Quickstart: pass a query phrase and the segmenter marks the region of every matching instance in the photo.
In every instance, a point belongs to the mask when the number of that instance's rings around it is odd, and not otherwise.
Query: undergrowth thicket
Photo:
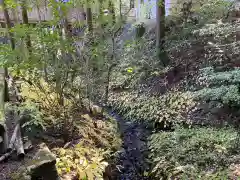
[[[41,135],[48,133],[63,140],[63,144],[69,143],[67,147],[59,146],[53,148],[57,158],[57,169],[61,177],[84,179],[102,179],[105,170],[115,159],[114,153],[120,148],[121,142],[116,121],[104,113],[102,109],[94,105],[91,100],[104,104],[108,101],[108,105],[118,112],[125,118],[150,126],[154,132],[148,140],[150,153],[147,161],[151,162],[151,171],[143,173],[153,179],[209,179],[232,178],[239,175],[239,135],[238,131],[239,85],[240,70],[234,67],[239,66],[237,61],[239,57],[239,38],[237,32],[239,24],[230,19],[229,11],[232,3],[221,0],[196,0],[188,11],[186,17],[182,8],[176,7],[172,16],[166,17],[165,57],[158,58],[155,45],[156,39],[154,27],[150,27],[143,37],[129,41],[121,42],[121,30],[125,28],[124,23],[125,17],[118,17],[113,11],[105,20],[100,12],[99,17],[94,14],[93,22],[87,18],[88,28],[82,37],[73,37],[62,22],[66,20],[66,13],[73,8],[88,5],[90,1],[74,3],[71,1],[66,3],[53,1],[46,4],[52,8],[54,20],[46,23],[41,21],[35,26],[17,23],[12,28],[8,29],[8,34],[15,40],[14,48],[7,44],[1,44],[0,59],[0,65],[8,69],[15,82],[20,79],[20,94],[23,99],[21,105],[9,107],[21,113],[26,112],[32,116],[22,126],[35,137],[40,131]],[[208,114],[214,115],[213,110],[217,114],[225,109],[225,118],[218,116],[212,117],[223,122],[219,127]],[[6,10],[20,6],[14,1],[6,1]],[[100,11],[105,7],[115,11],[111,4],[104,3],[103,7],[98,7]],[[163,67],[161,61],[170,60],[168,67]],[[56,27],[52,31],[47,27]],[[76,42],[81,42],[79,46],[75,46]],[[67,30],[63,36],[62,29]],[[59,7],[64,14],[59,13]],[[76,29],[80,27],[76,22]],[[92,28],[94,21],[94,31]],[[226,121],[235,123],[225,123]]]
[[[179,127],[173,132],[162,132],[154,134],[150,137],[150,156],[153,160],[155,165],[152,172],[155,177],[160,177],[162,176],[167,179],[171,178],[190,179],[194,178],[201,179],[228,178],[230,170],[229,168],[231,164],[239,160],[239,155],[238,157],[239,149],[238,144],[236,144],[238,138],[237,133],[234,129],[230,128],[217,129],[215,128],[202,128],[204,127],[196,128],[186,129]]]

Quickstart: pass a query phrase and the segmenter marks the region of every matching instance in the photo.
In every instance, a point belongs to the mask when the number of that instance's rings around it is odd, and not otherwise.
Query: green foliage
[[[28,138],[32,138],[39,133],[44,131],[45,129],[46,131],[47,124],[44,118],[44,114],[39,110],[39,105],[31,101],[28,100],[24,102],[17,106],[9,103],[5,105],[5,109],[6,109],[9,111],[15,112],[16,113],[14,114],[19,113],[19,117],[22,117],[21,122],[21,126],[24,132],[24,135],[30,137]]]
[[[232,5],[232,3],[231,1],[219,0],[193,0],[192,3],[190,10],[190,17],[192,16],[196,16],[200,17],[197,19],[200,20],[200,24],[216,21],[216,19],[221,19],[225,18],[230,9]],[[185,1],[177,0],[178,2],[172,9],[172,14],[178,16],[183,16],[183,4],[184,2],[188,2],[190,1]]]
[[[227,175],[224,171],[228,171],[228,166],[236,160],[233,158],[239,150],[236,143],[238,138],[236,131],[230,128],[219,129],[209,128],[199,128],[185,129],[179,127],[173,132],[164,132],[153,134],[150,138],[149,144],[151,151],[149,158],[153,162],[153,168],[152,173],[154,176],[159,178],[164,177],[168,179],[170,178],[185,179],[185,178],[190,179],[194,178],[211,179],[215,176],[218,178],[225,177],[220,174]]]
[[[82,115],[81,119],[76,119],[75,125],[76,129],[75,132],[77,137],[81,137],[81,141],[73,147],[66,149],[60,148],[56,148],[54,151],[57,157],[57,168],[59,173],[61,177],[65,178],[65,175],[69,175],[73,177],[77,177],[79,179],[102,179],[103,172],[108,165],[108,162],[114,162],[114,157],[110,154],[119,149],[122,143],[120,137],[120,135],[117,129],[117,124],[116,120],[111,117],[107,115],[105,120],[96,120],[92,117],[87,114]],[[94,122],[97,124],[94,127]]]
[[[163,122],[167,124],[170,123],[177,124],[182,122],[182,121],[186,122],[185,113],[189,111],[195,104],[192,98],[190,93],[186,92],[187,93],[177,92],[170,92],[157,98],[152,96],[146,96],[142,94],[132,93],[126,92],[122,92],[117,94],[112,94],[109,99],[110,105],[121,113],[125,117],[134,120],[141,120],[146,121],[154,125],[157,122]]]
[[[103,155],[106,153],[103,149],[98,149],[90,147],[85,146],[81,143],[79,143],[76,147],[68,149],[65,149],[61,148],[56,150],[55,152],[57,156],[57,167],[58,173],[62,176],[65,174],[70,174],[68,173],[74,172],[73,176],[77,177],[80,180],[82,180],[89,179],[89,180],[97,178],[98,179],[102,179],[102,175],[104,171],[108,164],[104,159]]]
[[[217,101],[223,104],[225,104],[231,106],[239,106],[240,99],[239,88],[240,69],[238,68],[233,70],[220,72],[215,72],[213,68],[211,67],[207,67],[209,68],[202,69],[201,73],[199,76],[198,81],[200,85],[204,87],[204,88],[196,92],[195,93],[196,98],[201,100],[208,101]]]

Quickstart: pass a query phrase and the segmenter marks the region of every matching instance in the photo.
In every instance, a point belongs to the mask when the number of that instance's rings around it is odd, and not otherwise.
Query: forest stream
[[[111,114],[113,115],[118,122],[123,142],[122,147],[122,151],[121,149],[117,160],[118,164],[117,165],[119,172],[115,178],[113,179],[120,180],[144,180],[149,178],[145,177],[144,176],[144,172],[148,170],[148,164],[146,161],[146,157],[148,154],[147,144],[146,141],[149,134],[149,132],[144,126],[132,121],[128,121],[124,119],[120,116],[113,112]]]

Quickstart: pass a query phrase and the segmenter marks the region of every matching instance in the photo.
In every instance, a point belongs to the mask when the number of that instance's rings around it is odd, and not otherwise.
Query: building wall
[[[52,12],[51,8],[47,7],[40,7],[39,10],[40,13],[37,12],[39,11],[35,8],[34,8],[30,11],[28,11],[28,16],[30,24],[32,22],[38,22],[39,20],[39,16],[40,14],[41,21],[47,21],[52,20]],[[72,22],[78,20],[83,20],[83,14],[82,16],[83,9],[76,8],[72,8],[69,12],[68,14],[68,18],[69,22]],[[13,13],[10,9],[9,12],[10,18],[12,21],[17,20],[21,22],[22,21],[21,8],[18,8],[17,13],[17,17],[14,17]],[[4,22],[4,15],[3,11],[0,10],[0,22]]]
[[[158,0],[144,0],[144,4],[141,4],[140,1],[142,0],[137,0],[137,5],[135,9],[136,13],[136,17],[138,20],[145,19],[149,16],[150,16],[150,19],[156,19],[156,5]],[[174,3],[176,1],[174,0],[165,0],[165,5],[166,15],[169,15],[170,13],[170,9]],[[148,13],[149,15],[146,14]]]

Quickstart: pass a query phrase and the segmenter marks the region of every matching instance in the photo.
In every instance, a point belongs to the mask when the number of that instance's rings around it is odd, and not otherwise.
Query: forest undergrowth
[[[99,5],[100,13],[105,6],[111,11],[109,16],[92,14],[90,7],[96,5],[86,2],[86,17],[87,30],[83,36],[74,36],[68,29],[67,23],[63,24],[61,20],[67,21],[65,13],[71,8],[80,5],[71,2],[67,3],[51,1],[47,4],[53,9],[54,21],[42,22],[39,18],[39,23],[35,26],[30,26],[27,21],[7,28],[10,44],[1,44],[1,64],[5,69],[8,86],[12,83],[15,93],[18,97],[17,102],[6,103],[6,109],[16,112],[21,117],[27,114],[27,118],[21,124],[21,129],[26,136],[37,144],[44,142],[53,153],[56,158],[56,166],[59,177],[63,179],[79,179],[84,180],[107,179],[152,179],[235,179],[240,176],[239,135],[239,105],[240,99],[239,90],[240,72],[239,67],[240,39],[238,31],[239,23],[231,18],[234,11],[231,3],[220,0],[201,0],[202,4],[197,1],[186,9],[181,9],[177,6],[173,11],[173,15],[164,17],[165,23],[165,35],[161,51],[156,46],[157,40],[155,23],[138,23],[134,25],[127,21],[127,13],[120,16],[116,15],[114,3],[108,2]],[[25,9],[24,3],[17,4],[8,1],[3,7],[7,6],[6,10],[16,10],[17,5]],[[22,173],[15,168],[9,176],[13,179],[22,179]],[[82,28],[81,23],[75,23],[73,27]],[[113,116],[109,113],[109,109],[115,112]],[[63,15],[58,12],[62,8]],[[51,30],[52,25],[55,29]]]
[[[149,155],[147,159],[151,164],[151,170],[147,172],[149,179],[229,179],[236,179],[239,175],[239,105],[239,88],[238,81],[239,67],[238,63],[239,51],[238,35],[235,30],[239,27],[238,23],[222,18],[218,20],[214,13],[213,18],[206,17],[199,20],[199,24],[191,23],[183,25],[176,25],[167,33],[165,41],[167,55],[170,60],[170,64],[166,67],[155,65],[160,63],[158,57],[154,56],[154,51],[153,47],[155,38],[154,28],[149,30],[137,44],[132,47],[126,45],[125,52],[121,57],[126,60],[117,67],[116,73],[112,76],[109,104],[112,107],[126,119],[130,119],[138,123],[145,124],[152,129],[152,134],[148,139]],[[200,14],[204,12],[196,11]]]

